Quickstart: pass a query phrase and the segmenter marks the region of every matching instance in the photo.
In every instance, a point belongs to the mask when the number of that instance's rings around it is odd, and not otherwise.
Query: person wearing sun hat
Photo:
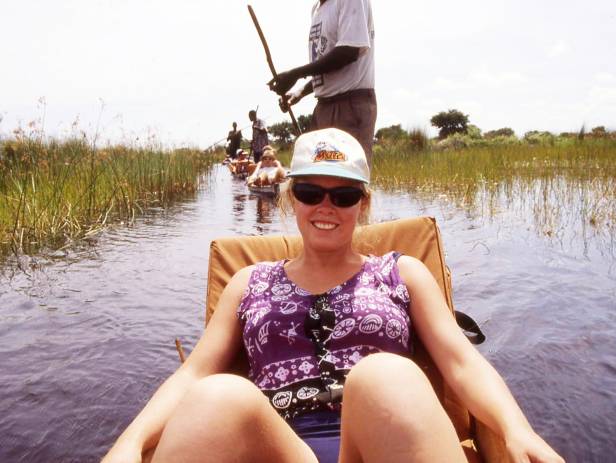
[[[245,177],[253,172],[255,168],[255,164],[250,162],[247,153],[242,149],[240,148],[236,150],[236,157],[228,164],[231,172],[236,176]]]
[[[264,186],[282,182],[285,178],[285,171],[280,162],[276,158],[276,151],[272,146],[266,145],[263,149],[263,153],[259,162],[258,162],[254,171],[247,179],[247,185]]]
[[[466,463],[466,458],[453,425],[423,371],[412,360],[413,339],[419,338],[462,403],[503,438],[512,461],[565,463],[532,429],[500,376],[476,350],[458,328],[434,277],[421,261],[392,251],[382,256],[364,255],[354,250],[353,234],[362,214],[369,205],[369,171],[363,149],[351,135],[336,129],[326,129],[301,135],[296,141],[291,166],[289,197],[303,244],[296,258],[254,264],[235,273],[222,293],[214,315],[208,323],[202,338],[181,367],[164,384],[115,444],[102,463],[140,461],[142,452],[156,445],[152,463],[179,461],[188,463],[245,461],[291,463],[383,462]],[[243,350],[249,361],[248,379],[228,373],[238,353]],[[241,445],[229,444],[240,438]]]

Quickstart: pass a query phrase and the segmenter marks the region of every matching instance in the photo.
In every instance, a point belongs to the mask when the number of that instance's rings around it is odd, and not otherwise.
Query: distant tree
[[[310,131],[312,122],[312,114],[308,114],[310,115],[300,115],[297,119],[298,124],[302,133],[304,133]]]
[[[480,128],[475,125],[471,124],[467,124],[466,134],[472,139],[476,139],[474,140],[482,139],[482,132]]]
[[[408,135],[406,131],[402,129],[400,124],[396,124],[398,125],[393,125],[389,127],[381,128],[376,132],[375,137],[379,143],[385,140],[398,140],[404,138]]]
[[[276,123],[269,126],[268,131],[269,133],[276,142],[281,145],[288,145],[291,141],[293,137],[293,128],[291,123],[286,121]]]
[[[548,144],[553,145],[555,140],[554,136],[551,132],[547,131],[542,131],[532,130],[534,131],[529,131],[524,134],[523,140],[530,144]]]
[[[484,138],[489,139],[495,138],[501,136],[506,137],[510,137],[515,135],[515,133],[511,128],[505,127],[506,128],[502,128],[494,130],[489,131],[484,134]]]
[[[430,121],[433,126],[439,128],[439,138],[444,139],[455,133],[466,133],[469,120],[468,116],[459,111],[451,108],[448,112],[441,112],[433,116]]]
[[[285,146],[291,143],[295,138],[295,131],[291,122],[287,121],[276,123],[269,126],[268,130],[274,141],[280,145]],[[310,131],[312,120],[312,114],[307,115],[301,115],[297,117],[297,122],[301,132],[303,133]]]
[[[591,129],[591,133],[593,137],[600,138],[606,137],[608,134],[604,126],[598,126]]]

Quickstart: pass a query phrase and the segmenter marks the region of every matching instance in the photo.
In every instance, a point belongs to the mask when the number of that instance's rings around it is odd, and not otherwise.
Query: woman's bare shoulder
[[[428,270],[424,263],[420,260],[414,257],[406,255],[401,255],[397,260],[397,264],[401,274],[403,276],[407,274],[422,273]]]
[[[234,287],[243,290],[248,284],[251,275],[256,265],[254,264],[242,268],[235,273],[229,281],[228,286]]]

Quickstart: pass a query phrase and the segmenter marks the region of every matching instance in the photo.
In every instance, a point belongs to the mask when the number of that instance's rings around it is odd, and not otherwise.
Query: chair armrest
[[[504,440],[487,426],[478,420],[475,421],[476,429],[476,443],[485,462],[488,463],[509,463],[509,461]]]

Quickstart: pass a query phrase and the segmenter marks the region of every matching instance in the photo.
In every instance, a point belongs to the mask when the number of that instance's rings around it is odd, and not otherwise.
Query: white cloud
[[[595,81],[602,82],[615,82],[616,80],[616,76],[613,74],[606,72],[599,72],[595,74],[594,79]]]
[[[397,100],[408,101],[415,101],[421,98],[422,94],[419,90],[411,90],[407,88],[402,88],[400,87],[393,90],[392,94]]]
[[[520,72],[514,71],[494,71],[487,69],[485,66],[478,69],[471,71],[469,75],[469,80],[477,85],[490,87],[491,88],[501,88],[513,85],[524,84],[528,82],[528,78]]]
[[[434,80],[432,85],[434,89],[438,91],[442,90],[447,91],[455,91],[463,89],[468,87],[468,84],[466,82],[456,81],[452,79],[441,76],[437,76]]]
[[[556,58],[561,56],[565,54],[569,50],[569,46],[566,42],[562,40],[558,40],[558,41],[554,43],[548,48],[547,53],[548,57],[552,58]]]
[[[616,104],[616,85],[614,86],[592,86],[589,91],[589,101],[593,102],[594,104],[603,106],[604,105],[609,104],[613,105]]]

